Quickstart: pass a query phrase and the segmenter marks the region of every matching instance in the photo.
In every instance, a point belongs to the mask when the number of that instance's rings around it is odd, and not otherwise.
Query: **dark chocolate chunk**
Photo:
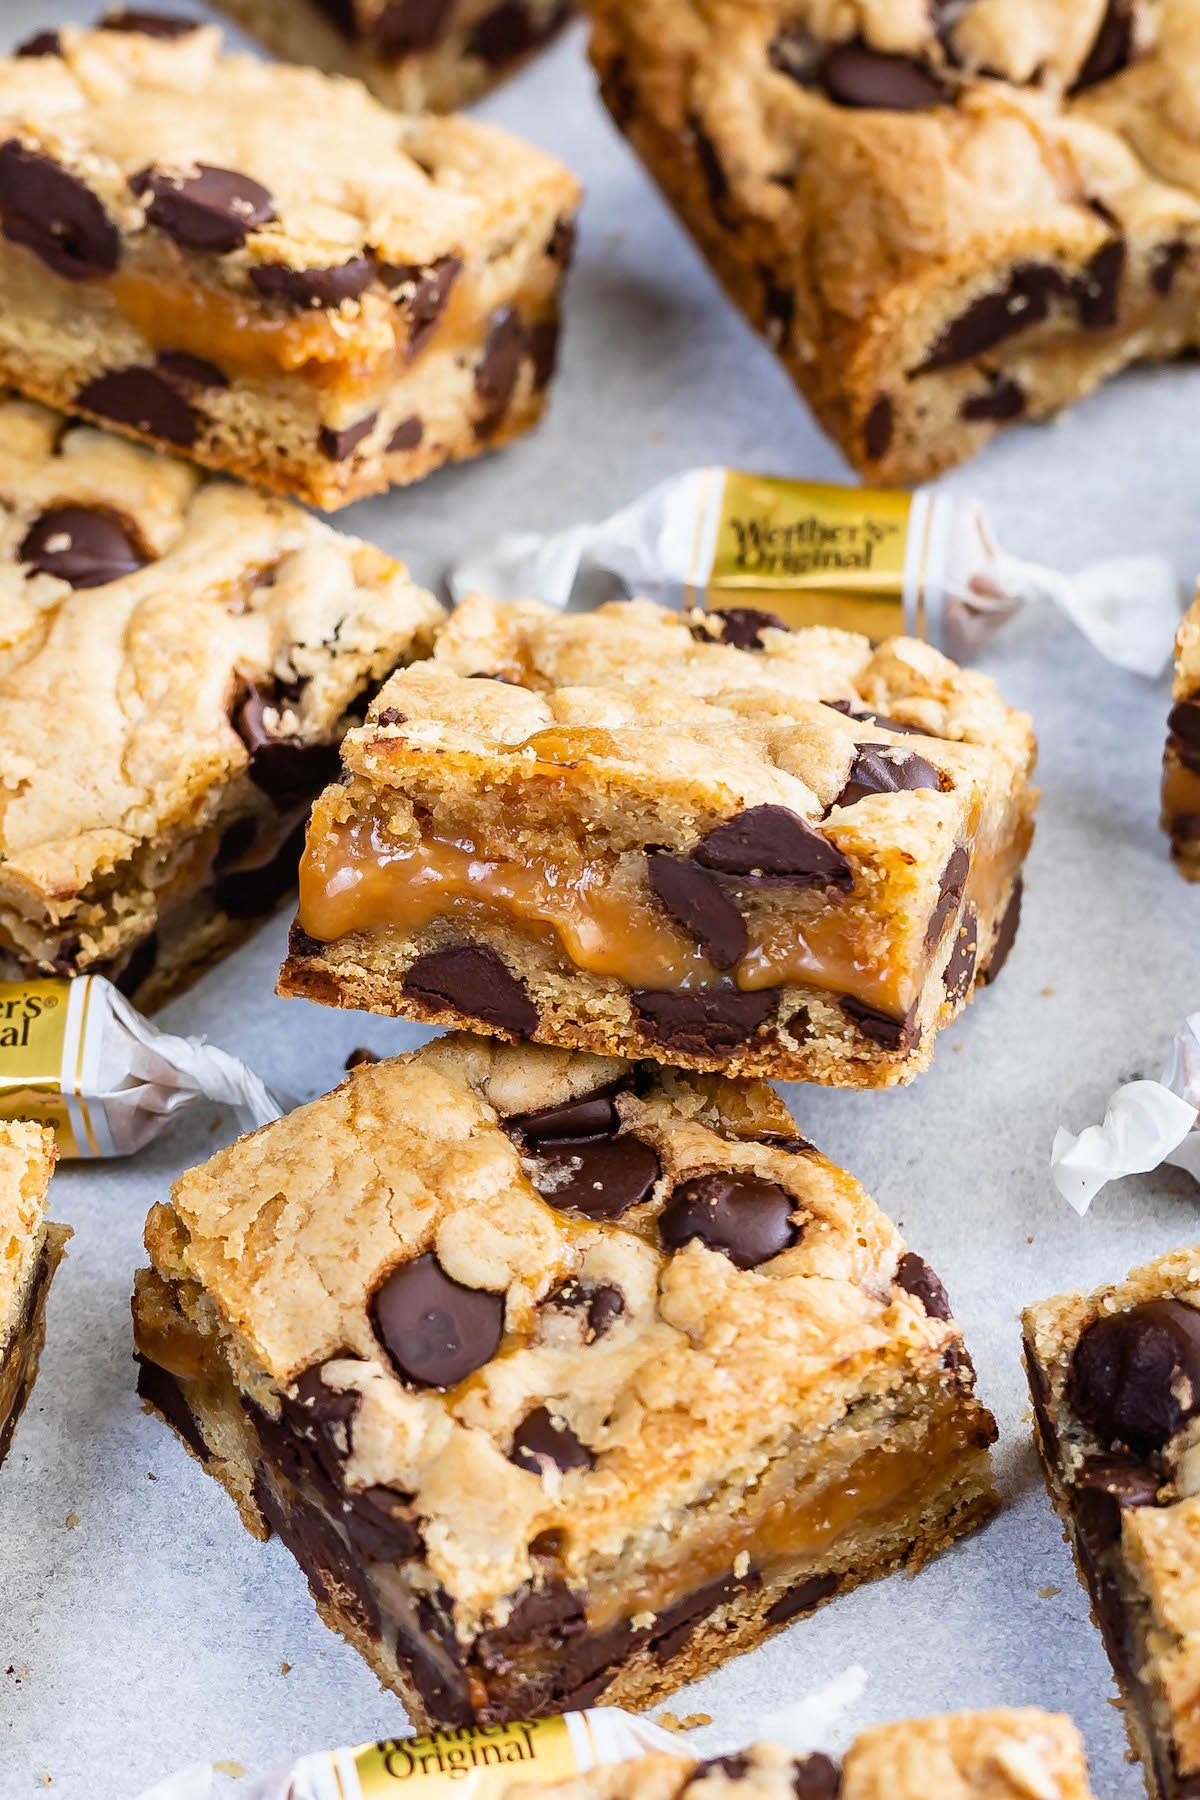
[[[340,1493],[344,1468],[352,1452],[351,1432],[360,1397],[356,1389],[339,1390],[324,1383],[322,1363],[305,1370],[283,1394],[281,1402],[283,1420],[287,1428],[308,1446],[332,1488]]]
[[[420,416],[414,415],[398,423],[388,442],[386,449],[388,454],[414,450],[421,445],[424,435],[424,425]]]
[[[397,726],[406,722],[406,716],[396,707],[386,707],[379,712],[375,721],[376,725],[382,727]]]
[[[1108,0],[1103,18],[1089,52],[1070,92],[1075,94],[1120,72],[1129,63],[1132,53],[1134,14],[1133,0]]]
[[[823,1753],[815,1752],[793,1763],[792,1789],[796,1800],[837,1800],[842,1791],[842,1779],[840,1766]]]
[[[506,1623],[482,1633],[474,1648],[478,1660],[490,1673],[512,1667],[511,1649],[535,1646],[540,1649],[560,1649],[567,1641],[582,1637],[588,1630],[583,1599],[560,1579],[553,1576],[544,1586],[529,1589],[515,1605]]]
[[[986,388],[965,397],[960,406],[960,416],[966,421],[1007,421],[1023,417],[1026,406],[1026,394],[1020,383],[1011,377],[998,372],[992,375]]]
[[[422,1555],[424,1548],[418,1521],[412,1507],[412,1497],[385,1486],[374,1486],[347,1496],[340,1514],[343,1525],[355,1551],[367,1561],[394,1564]]]
[[[693,1239],[728,1256],[739,1269],[750,1270],[800,1241],[801,1230],[791,1219],[798,1202],[778,1184],[747,1173],[714,1173],[689,1179],[675,1188],[660,1217],[659,1228],[664,1246],[677,1250]]]
[[[387,4],[367,31],[368,41],[380,57],[400,59],[432,47],[445,33],[451,14],[453,0],[387,0]]]
[[[577,234],[577,229],[574,219],[569,217],[562,217],[557,220],[546,246],[546,256],[564,268],[568,266],[573,258]]]
[[[351,1051],[345,1059],[344,1065],[345,1071],[350,1072],[360,1067],[377,1064],[381,1059],[378,1053],[365,1046],[360,1046]]]
[[[500,955],[489,946],[465,944],[427,953],[413,961],[404,978],[404,990],[436,1010],[453,1010],[516,1037],[530,1037],[537,1028],[540,1016],[523,982],[512,973]]]
[[[659,1666],[665,1666],[684,1648],[702,1621],[714,1612],[727,1604],[748,1587],[756,1585],[760,1578],[753,1572],[742,1578],[718,1578],[704,1585],[682,1600],[660,1612],[652,1631],[650,1647]]]
[[[555,318],[541,321],[529,327],[527,348],[533,370],[533,386],[538,392],[548,386],[554,375],[557,367],[561,328],[559,320]]]
[[[155,367],[170,380],[187,387],[227,389],[230,385],[229,379],[222,370],[209,361],[189,353],[176,351],[161,351],[157,354]]]
[[[803,87],[816,87],[819,67],[826,48],[820,40],[802,26],[797,25],[781,28],[768,44],[767,56],[770,66]]]
[[[849,995],[842,995],[839,1000],[843,1010],[862,1034],[887,1049],[905,1051],[914,1047],[920,1041],[920,1030],[915,1024],[916,1005],[904,1018],[897,1018],[868,1005]]]
[[[624,1135],[579,1142],[564,1141],[538,1150],[533,1181],[545,1200],[557,1209],[577,1212],[595,1220],[615,1220],[648,1198],[662,1170],[654,1149],[636,1136]]]
[[[816,1146],[808,1139],[798,1134],[788,1134],[771,1131],[766,1131],[756,1135],[753,1140],[773,1150],[789,1154],[802,1154],[817,1153]]]
[[[544,1302],[547,1307],[568,1311],[586,1310],[587,1341],[591,1342],[603,1337],[615,1321],[623,1315],[625,1308],[624,1296],[619,1288],[610,1284],[594,1284],[571,1277]]]
[[[352,42],[359,38],[360,30],[354,0],[313,0],[313,4],[343,38]]]
[[[182,1384],[174,1375],[139,1353],[135,1358],[138,1366],[136,1390],[139,1397],[154,1407],[205,1464],[210,1460],[210,1452],[186,1399]]]
[[[894,405],[888,394],[880,394],[873,402],[867,414],[863,430],[864,451],[867,459],[873,462],[881,461],[891,447],[894,430]]]
[[[263,298],[279,302],[296,311],[334,309],[361,296],[374,278],[376,267],[370,258],[358,256],[337,265],[295,269],[281,263],[269,262],[255,264],[248,270],[251,283]]]
[[[752,807],[711,830],[692,851],[693,860],[713,872],[749,884],[783,884],[803,887],[827,884],[848,889],[853,884],[853,872],[847,859],[823,836],[797,814],[782,806],[769,804]]]
[[[431,1719],[443,1730],[476,1723],[475,1713],[466,1679],[462,1672],[463,1651],[457,1642],[447,1602],[440,1606],[426,1596],[418,1603],[416,1623],[398,1622],[396,1650],[397,1658],[422,1699]]]
[[[937,1274],[922,1257],[913,1252],[906,1252],[899,1262],[895,1277],[896,1284],[919,1301],[928,1316],[945,1321],[952,1319],[952,1309],[944,1286]]]
[[[149,166],[129,179],[129,188],[146,203],[146,219],[184,248],[221,256],[243,247],[249,233],[277,217],[271,192],[242,172],[196,162],[193,173],[180,174]]]
[[[692,635],[699,642],[716,641],[727,646],[749,651],[760,651],[763,647],[762,633],[768,629],[788,630],[786,623],[777,615],[768,611],[751,608],[727,608],[710,611],[692,628]]]
[[[534,1150],[540,1151],[545,1145],[560,1144],[563,1140],[576,1141],[612,1136],[618,1131],[620,1121],[614,1101],[623,1084],[617,1081],[582,1097],[526,1114],[512,1115],[504,1120],[504,1129]]]
[[[743,1753],[734,1753],[701,1761],[692,1772],[690,1781],[702,1780],[716,1772],[733,1781],[741,1780],[751,1768],[749,1757]]]
[[[958,926],[954,944],[943,974],[943,983],[947,999],[954,1004],[963,1000],[969,991],[976,967],[978,946],[977,916],[974,906],[967,905]]]
[[[925,110],[949,102],[950,94],[937,76],[921,63],[908,56],[874,50],[860,40],[853,40],[835,46],[822,57],[815,72],[817,81],[829,98],[843,106],[901,111]]]
[[[435,1254],[426,1253],[392,1271],[376,1292],[371,1305],[372,1324],[377,1335],[400,1375],[418,1386],[445,1389],[458,1383],[490,1360],[500,1345],[504,1318],[504,1296],[463,1285],[446,1274]]]
[[[178,15],[130,8],[115,8],[106,12],[98,22],[98,29],[139,34],[166,41],[189,35],[199,29],[200,21]]]
[[[62,42],[60,33],[56,30],[43,30],[35,33],[18,44],[12,54],[18,58],[36,58],[48,56],[60,56],[62,52]]]
[[[1159,1449],[1200,1411],[1200,1311],[1171,1298],[1151,1301],[1099,1318],[1082,1333],[1072,1354],[1068,1387],[1070,1401],[1078,1417],[1110,1448],[1123,1444],[1138,1452]]]
[[[254,1486],[254,1498],[263,1516],[295,1558],[306,1577],[315,1602],[349,1614],[358,1629],[367,1637],[378,1637],[381,1626],[378,1604],[366,1575],[336,1529],[318,1508],[304,1500],[285,1502],[259,1469]]]
[[[337,744],[309,742],[270,730],[265,720],[269,710],[278,713],[283,697],[277,685],[255,685],[244,693],[234,711],[232,723],[250,755],[248,774],[256,786],[270,798],[279,811],[287,811],[309,800],[336,777],[341,763]]]
[[[1120,284],[1126,261],[1127,251],[1125,239],[1118,236],[1108,240],[1095,252],[1074,285],[1073,290],[1081,324],[1087,330],[1101,330],[1114,326],[1117,321]]]
[[[769,1607],[765,1615],[767,1625],[774,1626],[786,1624],[802,1614],[811,1611],[817,1604],[836,1593],[840,1585],[841,1577],[833,1572],[810,1576],[803,1579],[790,1588]]]
[[[1170,735],[1170,747],[1184,767],[1200,773],[1200,700],[1190,698],[1178,702],[1173,706],[1168,716],[1168,728]]]
[[[154,368],[131,366],[101,374],[86,384],[76,397],[77,405],[110,421],[132,427],[138,431],[184,448],[191,447],[199,432],[202,417],[171,381]]]
[[[1179,270],[1188,257],[1188,244],[1179,240],[1173,240],[1162,245],[1154,254],[1151,260],[1149,275],[1151,287],[1162,297],[1171,293]]]
[[[1006,964],[1019,928],[1023,891],[1023,880],[1019,875],[1014,882],[1006,910],[999,924],[986,968],[980,972],[979,981],[986,983],[993,982]]]
[[[481,411],[476,423],[476,433],[482,437],[495,429],[508,407],[514,392],[527,341],[525,328],[515,308],[505,306],[492,315],[489,335],[475,372],[475,392],[481,404]]]
[[[938,734],[927,731],[923,727],[899,721],[884,714],[875,709],[856,707],[848,700],[824,700],[820,702],[850,718],[901,734],[934,736]]]
[[[81,281],[97,274],[111,274],[117,267],[120,254],[120,234],[97,196],[80,180],[51,158],[10,138],[0,148],[0,226],[7,238],[30,249],[57,274],[68,280]]]
[[[478,20],[469,33],[464,49],[466,55],[478,58],[490,66],[496,67],[528,54],[545,42],[560,28],[567,15],[568,8],[565,2],[554,7],[546,17],[537,20],[523,0],[504,0],[501,4]]]
[[[462,259],[455,255],[447,255],[426,266],[417,264],[403,265],[380,263],[378,273],[396,305],[403,307],[407,315],[409,350],[412,357],[418,353],[437,326],[462,267]]]
[[[949,918],[957,909],[962,900],[970,867],[969,853],[958,845],[951,853],[941,876],[938,898],[934,905],[924,939],[925,950],[932,950],[940,940]]]
[[[1076,1472],[1071,1483],[1074,1512],[1081,1529],[1097,1549],[1109,1548],[1121,1536],[1121,1517],[1124,1510],[1156,1504],[1162,1479],[1145,1464],[1128,1456],[1092,1455],[1085,1460]]]
[[[731,987],[701,991],[631,990],[630,999],[643,1033],[658,1045],[681,1054],[704,1058],[723,1057],[750,1040],[774,1012],[778,996],[770,990],[743,992]]]
[[[513,1463],[539,1476],[547,1463],[563,1473],[594,1467],[595,1457],[565,1422],[556,1420],[546,1406],[539,1406],[527,1415],[514,1434],[510,1458]]]
[[[318,432],[318,445],[321,452],[328,460],[338,463],[348,460],[358,446],[370,433],[377,421],[378,413],[372,412],[353,424],[342,428],[335,428],[323,425]]]
[[[694,862],[659,851],[651,851],[646,859],[650,886],[666,911],[695,941],[714,965],[721,970],[732,968],[747,951],[748,937],[745,921],[735,904],[727,898],[717,880]]]
[[[150,560],[141,550],[125,522],[106,509],[63,504],[41,514],[28,529],[17,551],[18,560],[32,572],[54,576],[76,589],[97,587],[133,574]]]
[[[1052,299],[1067,294],[1067,284],[1060,269],[1050,264],[1027,262],[1014,265],[1004,286],[979,296],[946,326],[915,374],[950,367],[969,361],[1047,317]]]
[[[869,795],[940,788],[940,775],[928,761],[914,752],[881,743],[863,743],[858,746],[844,787],[833,804],[844,807],[852,805]]]

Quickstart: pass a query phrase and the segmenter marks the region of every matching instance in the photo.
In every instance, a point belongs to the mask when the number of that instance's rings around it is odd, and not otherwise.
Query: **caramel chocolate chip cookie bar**
[[[1053,1501],[1065,1524],[1122,1694],[1132,1748],[1141,1759],[1151,1800],[1188,1800],[1200,1793],[1200,1382],[1200,1247],[1175,1252],[1134,1270],[1126,1280],[1088,1295],[1074,1292],[1045,1301],[1024,1313],[1025,1353],[1035,1413],[1035,1434]]]
[[[1178,355],[1200,338],[1200,168],[1195,155],[1200,22],[1194,0],[1085,0],[1041,5],[1031,0],[765,0],[591,0],[592,52],[606,103],[742,311],[774,348],[819,420],[855,468],[880,482],[918,482],[972,454],[1008,422],[1052,414],[1134,360]]]
[[[1162,796],[1162,827],[1171,839],[1171,851],[1179,871],[1190,880],[1200,881],[1200,597],[1185,616],[1177,636],[1172,708],[1168,718],[1168,732],[1164,758]]]
[[[744,1074],[876,1088],[909,1079],[929,1062],[936,1033],[1003,962],[1017,926],[1021,867],[1033,830],[1031,722],[1004,704],[992,683],[917,641],[897,637],[874,649],[864,636],[820,628],[789,630],[774,616],[742,609],[690,617],[644,602],[615,603],[582,615],[473,598],[453,614],[430,661],[393,679],[345,746],[346,777],[316,804],[301,870],[301,901],[280,992],[587,1050]]]
[[[156,1005],[243,937],[293,888],[309,802],[338,771],[338,740],[397,662],[427,650],[442,609],[380,550],[335,532],[290,503],[201,475],[193,468],[8,395],[0,405],[0,979],[31,971],[109,974],[142,1006]]]
[[[303,1568],[322,1617],[358,1648],[420,1729],[538,1717],[605,1700],[641,1708],[859,1581],[932,1555],[993,1511],[988,1449],[995,1435],[941,1282],[857,1185],[806,1142],[769,1086],[453,1035],[399,1060],[357,1066],[342,1086],[186,1173],[150,1218],[133,1308],[142,1389],[229,1491],[254,1534],[278,1533]]]
[[[51,1281],[71,1234],[69,1228],[46,1221],[47,1193],[55,1162],[54,1134],[36,1123],[0,1121],[0,1464],[7,1454],[17,1424],[33,1386],[45,1335],[45,1308]]]
[[[1071,1719],[1032,1708],[998,1709],[885,1724],[860,1733],[839,1762],[820,1752],[797,1756],[776,1743],[758,1742],[744,1751],[701,1761],[660,1752],[546,1786],[546,1800],[738,1800],[753,1793],[757,1800],[1093,1800],[1083,1743]],[[506,1794],[517,1794],[515,1782]]]
[[[97,29],[42,32],[0,63],[0,377],[30,395],[329,509],[512,439],[541,414],[557,347],[558,294],[571,246],[577,184],[554,160],[495,129],[460,120],[396,115],[354,82],[223,52],[217,29],[125,10]]]
[[[558,33],[572,10],[565,0],[218,0],[221,9],[279,53],[300,62],[360,78],[384,101],[405,111],[446,111],[466,104],[523,65]]]

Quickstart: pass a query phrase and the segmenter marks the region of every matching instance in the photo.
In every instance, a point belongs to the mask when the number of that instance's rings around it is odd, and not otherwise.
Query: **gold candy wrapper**
[[[148,1022],[110,982],[96,975],[72,979],[36,978],[18,982],[0,982],[0,1119],[33,1119],[54,1129],[63,1158],[105,1158],[129,1155],[156,1137],[178,1112],[202,1100],[233,1107],[241,1130],[250,1130],[280,1116],[286,1107],[243,1062],[212,1045],[167,1034]]]
[[[682,609],[748,607],[773,613],[790,627],[817,625],[858,631],[875,641],[901,633],[924,638],[960,661],[969,659],[1000,624],[1030,605],[1049,605],[1069,619],[1110,662],[1150,677],[1161,673],[1170,656],[1182,606],[1178,580],[1166,560],[1145,555],[1099,562],[1070,576],[1014,556],[1000,547],[982,504],[950,493],[871,490],[762,475],[720,467],[702,467],[671,477],[610,518],[549,535],[515,534],[457,565],[448,578],[455,600],[477,590],[503,600],[531,598],[577,611],[611,598],[640,596]]]

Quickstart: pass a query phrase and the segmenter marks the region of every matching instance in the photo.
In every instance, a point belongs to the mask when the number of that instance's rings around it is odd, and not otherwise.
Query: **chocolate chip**
[[[120,254],[120,235],[99,199],[84,183],[46,155],[27,148],[13,137],[0,146],[0,226],[7,238],[30,249],[57,274],[68,280],[81,281],[95,274],[110,274],[117,268]]]
[[[896,1284],[919,1301],[928,1316],[945,1321],[952,1319],[952,1308],[943,1283],[926,1261],[914,1252],[907,1252],[900,1258],[895,1277]]]
[[[592,1219],[614,1220],[648,1197],[662,1170],[653,1147],[633,1135],[619,1135],[620,1122],[613,1100],[615,1085],[572,1102],[504,1120],[504,1127],[536,1161],[531,1179],[544,1198],[558,1209],[577,1211]]]
[[[418,1386],[446,1389],[461,1381],[493,1358],[500,1344],[504,1318],[504,1296],[463,1285],[446,1274],[435,1254],[426,1253],[392,1271],[377,1291],[371,1304],[371,1324],[400,1375]]]
[[[1016,334],[1046,319],[1052,298],[1064,296],[1069,290],[1061,270],[1050,264],[1027,262],[1014,265],[1004,286],[979,296],[945,327],[915,374],[950,367],[973,359]]]
[[[1102,244],[1086,265],[1083,273],[1074,284],[1073,290],[1081,324],[1086,330],[1103,330],[1117,323],[1119,290],[1127,253],[1124,237],[1115,237]]]
[[[897,1018],[868,1005],[849,995],[844,995],[839,998],[842,1009],[863,1035],[887,1049],[905,1051],[915,1047],[920,1041],[920,1030],[915,1024],[916,1004],[904,1018]]]
[[[483,436],[495,429],[512,399],[526,345],[526,331],[515,308],[505,307],[492,314],[489,335],[475,373],[475,392],[483,407],[475,425],[477,434]]]
[[[504,1673],[512,1668],[511,1646],[524,1651],[534,1647],[540,1650],[559,1649],[567,1642],[586,1636],[588,1628],[583,1598],[558,1577],[553,1576],[542,1586],[529,1589],[517,1602],[504,1625],[480,1634],[473,1647],[473,1654],[486,1670]]]
[[[1132,0],[1108,0],[1104,15],[1090,50],[1070,92],[1075,94],[1120,72],[1132,58],[1134,12]]]
[[[1200,1312],[1176,1299],[1154,1300],[1099,1318],[1082,1333],[1072,1355],[1068,1387],[1070,1401],[1078,1417],[1110,1448],[1122,1443],[1137,1451],[1159,1449],[1200,1411]]]
[[[626,1085],[623,1080],[607,1085],[588,1095],[530,1113],[511,1115],[504,1120],[504,1129],[530,1147],[539,1150],[546,1145],[612,1135],[618,1130],[620,1121],[614,1102],[616,1094]]]
[[[293,310],[336,309],[344,303],[358,299],[368,288],[375,276],[375,265],[371,259],[359,256],[351,258],[339,265],[295,269],[281,263],[269,262],[254,264],[249,270],[250,281],[262,298],[281,302]]]
[[[378,1053],[365,1046],[360,1046],[351,1051],[345,1060],[344,1065],[345,1072],[350,1072],[360,1067],[371,1066],[379,1063],[381,1059]]]
[[[1156,1504],[1161,1478],[1143,1463],[1130,1457],[1110,1455],[1092,1455],[1085,1460],[1074,1474],[1071,1483],[1075,1514],[1082,1529],[1098,1548],[1108,1548],[1120,1538],[1122,1513],[1127,1510]]]
[[[863,743],[858,746],[844,787],[833,804],[845,808],[871,795],[904,791],[940,790],[940,779],[937,771],[922,756],[887,744]]]
[[[875,709],[856,707],[848,700],[837,699],[820,702],[852,719],[900,734],[935,736],[936,734],[922,727],[899,721],[884,714]]]
[[[675,1188],[659,1219],[660,1236],[667,1249],[677,1249],[694,1240],[729,1257],[738,1269],[750,1270],[797,1243],[802,1233],[791,1217],[798,1202],[780,1185],[754,1175],[739,1173],[714,1173],[686,1180]]]
[[[753,1571],[740,1578],[716,1578],[659,1613],[649,1641],[649,1647],[660,1667],[669,1664],[689,1642],[699,1624],[750,1586],[756,1585],[761,1578]]]
[[[271,730],[265,721],[268,711],[278,714],[282,698],[278,686],[254,684],[244,693],[233,713],[232,724],[250,755],[248,774],[256,786],[268,796],[281,813],[306,802],[337,776],[340,763],[338,745],[306,741]]]
[[[756,1135],[753,1140],[775,1151],[790,1154],[818,1154],[816,1147],[811,1141],[801,1135],[767,1131]]]
[[[842,1578],[838,1574],[823,1573],[804,1578],[790,1588],[767,1609],[765,1619],[768,1626],[780,1626],[811,1610],[822,1601],[837,1592]]]
[[[276,215],[273,199],[268,189],[242,172],[197,162],[192,173],[185,174],[149,167],[131,177],[128,184],[134,195],[146,201],[146,219],[181,246],[207,254],[224,255],[242,247],[249,233],[272,221]]]
[[[894,406],[890,396],[881,393],[873,402],[866,416],[863,437],[865,454],[868,460],[875,462],[882,460],[890,448],[894,431]]]
[[[546,17],[537,20],[523,0],[505,0],[500,5],[477,21],[467,38],[464,53],[495,67],[526,55],[547,41],[561,26],[569,10],[565,3],[555,6]]]
[[[561,331],[559,319],[551,319],[538,322],[529,328],[527,347],[533,370],[533,386],[538,392],[548,386],[556,371]]]
[[[795,1800],[838,1800],[842,1790],[842,1777],[840,1767],[823,1753],[816,1752],[793,1763],[792,1788]]]
[[[692,629],[692,635],[699,642],[716,641],[724,645],[747,651],[760,651],[763,647],[762,633],[767,629],[790,630],[778,615],[768,611],[751,608],[728,608],[709,611]]]
[[[186,1399],[182,1383],[173,1375],[139,1353],[135,1359],[137,1363],[136,1391],[139,1398],[153,1406],[205,1465],[209,1462],[211,1454]]]
[[[753,1037],[775,1010],[779,996],[770,990],[743,992],[732,987],[706,990],[688,991],[631,990],[630,1000],[644,1034],[658,1045],[676,1053],[706,1059],[725,1057]]]
[[[407,313],[410,356],[415,356],[424,346],[444,312],[452,290],[462,270],[462,259],[455,255],[447,255],[426,266],[418,265],[379,264],[379,276],[395,303]]]
[[[1150,284],[1159,295],[1166,296],[1171,293],[1178,271],[1188,256],[1188,246],[1184,241],[1175,240],[1161,245],[1151,259],[1149,274]]]
[[[358,446],[370,433],[378,418],[378,412],[373,412],[353,424],[342,428],[335,428],[323,425],[318,432],[318,445],[321,452],[328,460],[338,463],[348,460]]]
[[[294,1556],[306,1576],[314,1600],[325,1610],[337,1606],[339,1615],[346,1614],[356,1631],[369,1638],[378,1638],[381,1626],[378,1604],[368,1580],[336,1529],[316,1507],[303,1500],[285,1503],[259,1471],[252,1492],[259,1511]]]
[[[344,1468],[352,1451],[351,1435],[352,1423],[360,1402],[359,1391],[352,1389],[340,1390],[325,1384],[322,1363],[305,1370],[283,1394],[281,1402],[284,1421],[291,1431],[311,1447],[324,1473],[334,1487],[340,1490]]]
[[[914,59],[907,56],[874,50],[858,39],[832,47],[821,59],[816,71],[816,79],[831,100],[848,107],[906,111],[923,110],[947,103],[950,98],[948,91],[932,72]]]
[[[230,385],[229,378],[211,362],[189,353],[176,351],[160,351],[156,357],[156,369],[170,380],[187,387],[227,389]]]
[[[118,8],[107,11],[98,22],[98,29],[141,34],[165,41],[177,39],[189,35],[199,29],[200,21],[176,15],[128,8]]]
[[[375,720],[375,724],[380,727],[400,726],[406,722],[406,716],[397,707],[386,707],[380,711]]]
[[[367,35],[376,52],[382,57],[400,59],[431,47],[445,34],[451,15],[454,0],[389,0],[373,24],[367,28]]]
[[[424,1547],[418,1521],[412,1507],[412,1497],[385,1486],[376,1485],[346,1496],[340,1512],[341,1521],[355,1551],[366,1560],[387,1564],[396,1564],[423,1554]]]
[[[28,566],[28,572],[51,575],[77,589],[95,588],[130,575],[146,565],[150,558],[142,552],[124,521],[107,509],[66,505],[49,509],[31,524],[16,553],[20,563]]]
[[[586,1338],[590,1343],[603,1337],[625,1310],[625,1299],[620,1289],[612,1284],[594,1284],[571,1277],[545,1301],[547,1307],[569,1311],[586,1310]]]
[[[1170,734],[1170,748],[1184,767],[1200,773],[1200,700],[1190,698],[1178,702],[1173,706],[1168,716],[1168,730]]]
[[[386,446],[386,454],[397,453],[414,450],[420,446],[424,436],[424,427],[422,419],[418,416],[414,415],[398,423]]]
[[[60,33],[56,30],[46,30],[35,33],[23,41],[14,49],[13,55],[18,58],[34,58],[62,55],[62,42]]]
[[[417,958],[404,975],[403,990],[437,1011],[452,1010],[519,1038],[531,1036],[537,1028],[540,1016],[523,982],[512,973],[499,954],[489,946],[465,944],[427,953]]]
[[[963,1000],[969,991],[976,967],[978,944],[977,915],[974,906],[967,905],[959,924],[954,943],[943,974],[944,990],[948,1001],[955,1004]]]
[[[86,384],[76,397],[76,405],[112,422],[129,426],[140,432],[184,448],[193,445],[200,429],[201,416],[171,381],[154,368],[131,366],[102,374]]]
[[[556,1421],[546,1406],[539,1406],[526,1416],[514,1434],[510,1458],[518,1466],[540,1476],[548,1464],[563,1473],[594,1467],[595,1457],[565,1422]]]
[[[938,898],[932,910],[924,939],[924,949],[931,951],[940,940],[948,919],[957,909],[962,900],[970,867],[969,853],[962,847],[957,845],[948,859],[940,880]]]
[[[986,968],[982,971],[979,978],[981,982],[990,983],[996,979],[1006,963],[1016,938],[1020,921],[1023,892],[1023,880],[1019,875],[1014,882],[1009,901],[999,925]]]
[[[560,217],[556,222],[546,246],[545,252],[548,258],[563,267],[568,267],[574,255],[577,233],[577,229],[574,219],[569,217]]]
[[[692,937],[715,966],[723,970],[733,967],[747,951],[748,935],[744,919],[736,906],[726,896],[715,878],[693,862],[657,850],[647,855],[647,869],[650,886],[667,913]]]
[[[1007,421],[1023,417],[1026,407],[1026,394],[1019,381],[1000,373],[994,373],[987,388],[965,397],[960,406],[960,416],[966,421]]]
[[[749,1757],[743,1753],[734,1753],[705,1760],[699,1763],[692,1772],[690,1781],[702,1780],[715,1773],[719,1774],[732,1781],[740,1780],[747,1774],[751,1766]]]
[[[475,1711],[465,1677],[460,1670],[464,1652],[456,1640],[448,1600],[439,1607],[427,1597],[418,1603],[415,1621],[397,1621],[396,1657],[419,1695],[431,1720],[436,1721],[440,1730],[476,1724]]]
[[[851,866],[841,852],[797,814],[780,805],[769,804],[752,807],[711,830],[692,851],[693,860],[713,872],[750,884],[783,884],[803,887],[825,885],[849,889],[854,881]]]

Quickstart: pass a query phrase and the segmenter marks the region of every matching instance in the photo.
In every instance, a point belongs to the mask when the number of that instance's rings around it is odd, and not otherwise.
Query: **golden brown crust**
[[[1182,621],[1177,635],[1172,695],[1173,699],[1164,754],[1161,825],[1170,838],[1173,857],[1181,873],[1190,880],[1200,881],[1200,598],[1196,599]]]

